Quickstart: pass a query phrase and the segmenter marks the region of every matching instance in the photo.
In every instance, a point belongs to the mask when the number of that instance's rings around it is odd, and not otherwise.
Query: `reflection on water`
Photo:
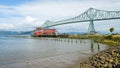
[[[100,51],[100,46],[98,42],[98,51]]]
[[[91,41],[91,52],[94,52],[94,48],[93,41]]]
[[[107,48],[107,46],[99,43],[95,43],[94,41],[87,39],[75,39],[59,38],[23,38],[7,37],[3,37],[5,38],[0,38],[0,65],[2,65],[12,63],[18,62],[30,59],[38,58],[42,58],[41,59],[46,57],[57,56],[66,54],[70,53],[77,52],[80,54],[78,55],[92,54],[96,53]]]
[[[94,53],[101,51],[100,50],[100,48],[102,48],[103,44],[97,43],[96,44],[93,40],[85,39],[74,39],[60,38],[41,38],[41,40],[50,40],[62,43],[66,43],[68,45],[74,44],[77,45],[75,44],[79,45],[77,44],[84,45],[90,45],[91,52]],[[81,47],[81,49],[82,49],[82,48]],[[88,49],[89,49],[89,48],[88,47]],[[101,46],[101,47],[100,47],[100,46]],[[102,49],[101,49],[101,50],[102,50]]]
[[[95,47],[94,44],[95,44],[94,41],[91,40],[91,52],[94,52],[95,49],[93,48]],[[100,45],[101,44],[97,43],[97,47],[98,53],[100,50]]]

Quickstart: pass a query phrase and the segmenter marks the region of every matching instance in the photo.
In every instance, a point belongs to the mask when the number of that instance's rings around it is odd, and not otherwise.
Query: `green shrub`
[[[113,36],[112,35],[108,35],[107,37],[106,35],[106,39],[112,40],[113,38]]]

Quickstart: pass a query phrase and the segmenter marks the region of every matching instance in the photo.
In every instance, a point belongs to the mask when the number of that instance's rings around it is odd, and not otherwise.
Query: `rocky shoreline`
[[[120,45],[112,47],[109,48],[109,49],[102,51],[101,52],[94,55],[90,57],[86,60],[84,62],[80,63],[80,68],[120,68]]]

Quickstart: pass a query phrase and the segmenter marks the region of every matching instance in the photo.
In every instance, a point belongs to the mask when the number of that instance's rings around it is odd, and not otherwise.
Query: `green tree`
[[[111,35],[114,30],[115,30],[112,26],[109,30],[111,33]]]

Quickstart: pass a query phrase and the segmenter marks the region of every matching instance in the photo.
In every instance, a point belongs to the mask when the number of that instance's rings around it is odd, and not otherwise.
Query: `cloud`
[[[94,22],[96,30],[96,31],[101,32],[105,32],[109,33],[109,29],[112,27],[116,28],[115,29],[114,33],[115,32],[116,33],[120,33],[120,27],[119,29],[120,23],[119,21],[120,21],[120,20],[106,20],[104,21],[96,21]]]
[[[82,13],[88,9],[88,8],[92,7],[97,9],[106,10],[112,10],[112,11],[116,10],[116,11],[120,10],[119,5],[120,7],[120,1],[116,0],[63,0],[65,1],[59,0],[36,0],[34,1],[22,4],[15,6],[2,6],[1,4],[0,9],[1,7],[0,12],[1,13],[6,14],[7,18],[1,19],[0,20],[3,23],[12,24],[16,27],[15,28],[20,30],[21,28],[21,30],[26,27],[26,30],[30,29],[27,27],[33,27],[37,26],[35,27],[41,26],[44,22],[46,20],[56,21],[58,20],[67,19],[78,15]],[[88,26],[89,22],[82,22],[78,24],[75,24],[67,25],[56,27],[56,28],[62,31],[64,30],[69,31],[79,31],[77,30],[83,31],[87,31]],[[99,23],[99,25],[98,24],[94,25],[96,26],[96,30],[101,31],[101,27],[100,29],[99,27],[100,24],[102,28],[107,27],[102,25],[105,23]],[[120,30],[119,28],[115,28],[119,30]],[[116,21],[118,21],[117,19]],[[117,25],[116,27],[118,27]],[[61,28],[63,29],[60,29]],[[72,30],[73,29],[75,30]]]
[[[14,29],[16,27],[12,24],[0,23],[0,29],[3,30],[7,30]]]
[[[41,22],[38,20],[39,19],[31,16],[26,16],[25,20],[24,21],[26,22],[22,23],[22,25],[30,27],[38,27],[44,23],[45,22]]]
[[[27,16],[26,18],[27,22],[34,22],[38,19],[36,18],[34,18],[30,16]]]
[[[17,6],[16,9],[22,14],[36,16],[40,17],[43,16],[43,18],[47,17],[47,15],[49,19],[50,15],[52,17],[57,17],[57,18],[66,16],[70,16],[70,17],[80,14],[86,10],[91,7],[100,9],[109,10],[115,10],[115,9],[119,10],[118,7],[120,3],[118,2],[113,3],[115,2],[113,2],[104,0],[103,2],[103,0],[99,1],[94,0],[90,1],[72,1],[68,2],[70,1],[66,2],[62,1],[58,2],[60,1],[50,2],[51,1],[41,3],[38,1],[39,2],[34,2],[23,5]],[[107,3],[105,4],[102,3]]]

